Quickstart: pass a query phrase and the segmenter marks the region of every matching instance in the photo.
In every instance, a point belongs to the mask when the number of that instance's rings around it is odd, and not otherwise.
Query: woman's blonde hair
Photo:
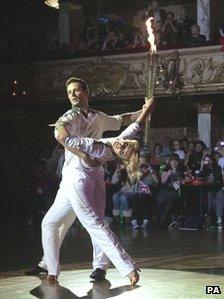
[[[139,166],[138,168],[139,162],[139,154],[140,146],[138,141],[136,140],[124,140],[124,143],[127,143],[132,149],[131,154],[128,160],[122,159],[122,163],[124,164],[129,177],[132,182],[136,180],[138,176],[138,172]]]

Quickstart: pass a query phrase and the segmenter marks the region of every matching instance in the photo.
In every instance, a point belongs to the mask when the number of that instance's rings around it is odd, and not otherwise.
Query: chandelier
[[[184,82],[182,73],[180,71],[180,56],[178,51],[174,51],[171,56],[167,59],[166,60],[164,56],[160,56],[159,62],[158,63],[156,81],[155,83],[157,87],[162,87],[164,88],[166,93],[179,94],[182,92],[184,86]]]

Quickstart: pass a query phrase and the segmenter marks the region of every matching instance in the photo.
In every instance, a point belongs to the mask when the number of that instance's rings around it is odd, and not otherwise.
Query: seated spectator
[[[145,48],[146,46],[146,44],[142,34],[140,30],[139,29],[135,29],[134,35],[134,39],[132,47],[135,48]]]
[[[160,168],[160,165],[164,163],[164,157],[162,155],[162,145],[158,143],[157,143],[154,145],[154,149],[153,154],[149,161],[150,161],[150,164],[157,169],[158,172]]]
[[[125,50],[126,49],[131,49],[133,46],[132,41],[130,37],[130,34],[128,33],[124,34],[126,33],[119,33],[119,39],[121,44],[121,48]]]
[[[221,189],[222,185],[222,172],[221,168],[218,164],[214,156],[215,155],[207,154],[203,157],[202,168],[202,169],[200,173],[200,177],[201,177],[212,183],[216,182]]]
[[[111,181],[113,185],[117,186],[118,191],[114,193],[112,197],[114,210],[113,208],[113,213],[115,221],[115,224],[119,224],[120,216],[124,217],[125,224],[129,224],[130,222],[132,211],[130,207],[130,202],[136,195],[136,194],[133,190],[134,186],[131,182],[129,178],[125,169],[119,165],[118,165],[114,173]]]
[[[189,155],[188,161],[187,168],[192,170],[193,175],[194,175],[201,170],[202,161],[204,156],[206,153],[206,146],[204,142],[200,140],[195,143],[195,151]]]
[[[101,51],[112,51],[119,50],[121,47],[117,33],[114,31],[109,31],[104,41],[102,46]]]
[[[168,136],[164,138],[164,142],[162,150],[162,156],[165,158],[169,157],[171,155],[172,151],[172,138]]]
[[[195,153],[195,146],[194,142],[189,142],[188,147],[188,151],[186,152],[186,145],[185,148],[185,153],[186,153],[185,160],[185,166],[186,168],[189,162],[189,157],[193,154]]]
[[[186,154],[189,150],[189,142],[187,138],[188,137],[184,137],[180,140],[181,146],[182,144],[182,149],[185,153]]]
[[[206,38],[205,36],[200,34],[200,28],[197,24],[193,24],[191,28],[191,36],[189,37],[184,41],[183,42],[185,46],[194,47],[203,46],[207,44]]]
[[[221,153],[217,151],[214,151],[214,155],[215,159],[218,164],[218,166],[219,164],[222,170],[223,168],[219,163],[219,161],[222,157]]]
[[[139,178],[137,182],[135,187],[136,195],[131,201],[132,211],[132,219],[131,223],[133,229],[137,229],[140,225],[143,229],[149,227],[150,211],[152,216],[153,200],[157,190],[157,186],[159,182],[159,178],[158,176],[146,158],[142,157],[140,159],[140,167],[139,165],[140,171]]]
[[[181,161],[184,161],[185,159],[185,153],[181,148],[181,144],[179,140],[174,140],[173,143],[173,150],[174,148],[173,153],[179,154],[178,155]]]
[[[170,217],[174,218],[177,214],[181,206],[179,191],[180,189],[180,181],[184,176],[184,169],[180,161],[178,154],[173,153],[169,159],[168,166],[162,171],[161,176],[161,190],[156,198],[157,208],[157,218],[159,225],[166,225],[170,222]]]
[[[170,44],[174,44],[176,43],[177,29],[177,25],[174,19],[174,14],[172,12],[168,12],[166,16],[166,19],[164,23],[162,28],[164,43],[170,45]]]
[[[185,18],[183,19],[181,18],[177,20],[177,43],[182,44],[186,41],[187,38],[191,36],[191,28],[194,23],[195,25],[195,21],[193,19],[189,18]]]

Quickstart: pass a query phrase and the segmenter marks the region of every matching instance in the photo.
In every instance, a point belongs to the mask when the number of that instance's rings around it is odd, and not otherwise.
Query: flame
[[[147,39],[151,46],[151,51],[150,49],[151,54],[153,54],[157,52],[157,50],[155,42],[155,38],[152,27],[152,23],[153,17],[151,17],[146,21],[146,25],[148,34],[148,39]]]

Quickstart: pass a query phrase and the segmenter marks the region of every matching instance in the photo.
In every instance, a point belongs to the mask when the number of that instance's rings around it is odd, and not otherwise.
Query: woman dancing
[[[138,268],[136,267],[135,263],[125,251],[120,244],[114,233],[104,224],[103,218],[97,215],[91,201],[93,194],[92,178],[95,174],[94,169],[102,165],[109,160],[117,159],[125,164],[128,173],[132,178],[137,173],[139,145],[136,140],[130,140],[139,130],[152,109],[153,103],[152,98],[144,105],[141,113],[136,122],[133,123],[116,138],[109,138],[97,140],[90,138],[84,138],[69,135],[64,126],[57,127],[58,135],[58,141],[70,152],[66,151],[65,167],[63,168],[62,181],[55,201],[63,201],[63,207],[66,200],[68,211],[64,211],[63,218],[72,209],[92,238],[101,248],[123,276],[128,276],[132,285],[135,285],[139,280]],[[42,226],[43,233],[42,240],[45,258],[48,270],[48,280],[51,284],[57,282],[57,278],[59,273],[59,247],[54,236],[58,234],[58,224],[53,223],[51,214],[56,212],[51,208],[46,215],[43,221]],[[82,167],[86,167],[90,169],[89,174],[84,176],[81,172],[77,177],[77,181],[84,181],[86,188],[78,189],[71,178],[73,164],[69,162],[73,159],[74,154],[82,160]],[[83,199],[89,197],[89,201]]]

